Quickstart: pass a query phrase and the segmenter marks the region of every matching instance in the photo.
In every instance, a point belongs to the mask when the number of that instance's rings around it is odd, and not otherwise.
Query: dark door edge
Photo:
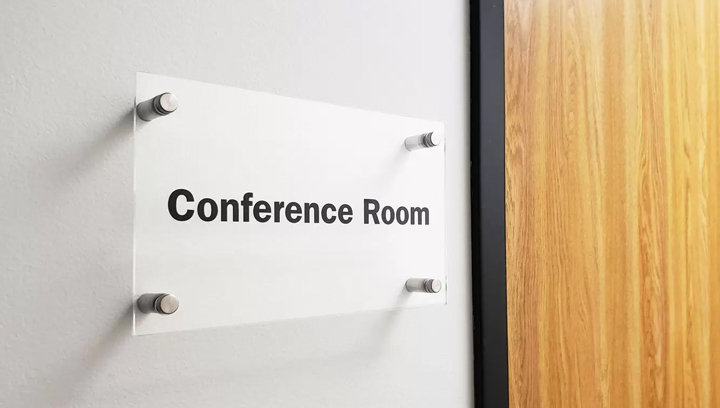
[[[504,67],[504,9],[503,0],[470,0],[471,77],[471,161],[472,279],[475,393],[475,407],[500,408],[509,407],[508,360],[505,223],[505,90]]]

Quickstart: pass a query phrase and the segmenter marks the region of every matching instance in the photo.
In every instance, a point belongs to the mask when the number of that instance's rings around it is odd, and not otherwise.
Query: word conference
[[[257,222],[264,223],[272,221],[278,223],[283,220],[293,224],[301,222],[308,223],[320,223],[331,224],[337,221],[343,224],[350,224],[353,219],[353,208],[348,204],[342,204],[338,206],[328,203],[321,205],[317,203],[300,203],[296,202],[253,200],[254,196],[252,192],[245,193],[240,201],[233,199],[222,199],[218,201],[208,198],[203,198],[196,202],[193,194],[185,189],[176,189],[170,195],[168,201],[168,211],[170,216],[177,221],[190,221],[197,213],[197,218],[208,223],[218,219],[222,222],[249,222],[253,220]],[[364,224],[382,224],[389,225],[395,223],[402,225],[429,225],[430,219],[430,213],[427,207],[401,207],[381,206],[376,199],[363,199],[363,216]]]

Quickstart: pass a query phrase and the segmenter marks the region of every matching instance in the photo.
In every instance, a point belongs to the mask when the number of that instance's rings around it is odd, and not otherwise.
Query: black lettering
[[[394,208],[387,206],[385,207],[384,207],[381,213],[381,217],[383,221],[386,225],[392,224],[395,218]]]
[[[296,223],[300,221],[302,217],[301,215],[302,209],[300,205],[296,202],[290,202],[286,207],[285,211],[286,219],[292,223]],[[307,223],[307,218],[306,221]]]
[[[191,192],[187,190],[183,189],[177,189],[170,194],[168,201],[168,210],[172,218],[178,221],[187,221],[191,219],[194,213],[194,210],[188,210],[182,215],[178,213],[177,208],[177,201],[180,196],[183,196],[188,203],[194,202],[194,198]]]
[[[333,211],[337,210],[336,209],[334,205],[327,203],[329,204],[325,204],[322,208],[322,215],[321,213],[322,218],[325,223],[332,224],[336,219],[335,215],[329,216],[328,215],[328,210]]]
[[[339,208],[338,213],[338,217],[339,221],[343,224],[347,224],[351,222],[353,214],[352,209],[348,204],[342,204]]]
[[[237,201],[233,199],[228,200],[224,199],[221,199],[221,221],[226,222],[227,220],[228,211],[227,210],[229,206],[232,206],[232,222],[239,222],[239,206]]]
[[[425,225],[429,225],[429,209],[425,207],[420,208],[418,207],[410,207],[411,222],[411,226],[416,224],[416,214],[417,216],[417,224],[422,226],[423,222],[423,213],[425,216]]]
[[[305,219],[304,223],[310,223],[310,209],[314,209],[314,223],[319,223],[319,209],[318,204],[314,203],[305,203],[304,206]]]
[[[197,211],[198,211],[198,215],[200,219],[207,222],[212,221],[217,217],[218,211],[218,206],[214,200],[206,198],[199,201]],[[210,206],[210,215],[206,215],[206,209],[208,203]]]
[[[408,221],[409,217],[409,213],[407,208],[406,208],[402,206],[397,209],[397,214],[396,218],[398,223],[402,225],[405,225]]]
[[[249,222],[249,210],[252,205],[252,201],[253,193],[249,192],[247,192],[243,197],[243,198],[240,203],[243,208],[243,222]]]
[[[284,202],[279,202],[275,201],[274,204],[274,222],[277,223],[280,221],[280,211],[284,206]]]
[[[369,224],[369,220],[370,216],[372,216],[375,224],[379,224],[377,213],[379,209],[379,204],[377,200],[371,199],[364,199],[364,224]],[[374,205],[374,209],[370,209],[370,205]]]
[[[253,208],[253,214],[255,219],[259,222],[264,223],[270,220],[271,216],[269,213],[271,212],[271,208],[269,203],[260,199]],[[262,215],[266,213],[268,215]]]

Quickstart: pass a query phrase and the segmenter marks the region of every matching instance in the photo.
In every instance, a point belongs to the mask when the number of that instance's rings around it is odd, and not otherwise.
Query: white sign
[[[148,122],[135,118],[135,262],[134,299],[145,293],[171,293],[179,299],[180,307],[173,315],[135,313],[135,334],[146,334],[362,311],[446,303],[445,287],[437,294],[407,292],[403,286],[408,278],[432,278],[445,280],[444,145],[410,151],[403,146],[407,137],[428,133],[444,136],[444,124],[166,77],[141,73],[137,75],[137,104],[167,91],[177,96],[178,107],[175,112]]]

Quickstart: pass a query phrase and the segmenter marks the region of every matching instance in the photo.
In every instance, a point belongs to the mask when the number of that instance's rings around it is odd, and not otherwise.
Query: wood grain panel
[[[718,0],[505,0],[506,85],[506,177],[508,314],[510,398],[511,407],[720,407],[720,125],[720,8]]]

